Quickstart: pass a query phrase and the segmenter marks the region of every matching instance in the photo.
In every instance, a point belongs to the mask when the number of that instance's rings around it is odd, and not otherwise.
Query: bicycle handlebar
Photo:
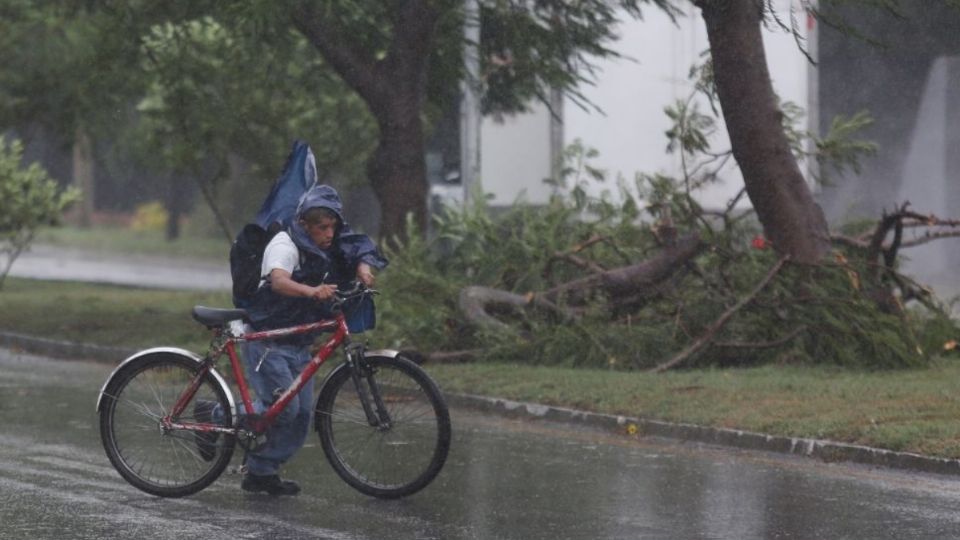
[[[341,303],[346,300],[365,295],[376,295],[380,293],[377,290],[368,288],[360,281],[354,281],[353,286],[347,289],[335,291],[336,302]]]

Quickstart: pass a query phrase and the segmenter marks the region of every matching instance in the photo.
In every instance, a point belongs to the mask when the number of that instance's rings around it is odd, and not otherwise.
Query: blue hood
[[[311,240],[309,235],[299,221],[305,212],[312,208],[325,208],[335,212],[340,222],[337,229],[337,235],[334,240],[334,244],[337,244],[344,229],[349,230],[342,214],[342,202],[335,189],[326,185],[315,185],[302,195],[298,203],[296,211],[296,219],[290,224],[289,231],[291,238],[300,249],[314,253],[328,259],[329,254],[320,248]]]
[[[342,225],[345,223],[342,212],[342,203],[338,194],[335,189],[327,185],[315,185],[300,197],[297,208],[296,215],[298,220],[302,217],[303,213],[310,209],[319,207],[328,209],[335,212]]]
[[[300,223],[300,218],[304,212],[312,208],[326,208],[334,212],[338,217],[340,221],[334,241],[334,248],[339,251],[353,268],[359,260],[379,269],[384,268],[388,263],[386,259],[381,256],[373,243],[367,235],[353,232],[343,217],[342,202],[336,190],[328,185],[315,185],[302,195],[297,207],[296,218],[288,229],[291,237],[297,246],[301,249],[315,254],[329,260],[331,253],[323,250],[316,246]]]

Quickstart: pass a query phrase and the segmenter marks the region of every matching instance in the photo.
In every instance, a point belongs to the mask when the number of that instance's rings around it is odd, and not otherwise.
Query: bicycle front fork
[[[349,347],[347,351],[348,364],[352,380],[368,422],[371,426],[383,431],[389,430],[392,425],[389,413],[383,401],[379,385],[375,376],[376,372],[365,360],[362,345],[356,344]]]

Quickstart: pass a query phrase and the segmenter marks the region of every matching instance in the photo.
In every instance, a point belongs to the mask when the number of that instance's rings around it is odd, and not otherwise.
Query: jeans
[[[263,413],[278,396],[288,388],[309,362],[310,356],[307,346],[281,345],[267,341],[245,342],[243,358],[249,383],[257,397],[254,404],[257,413]],[[277,474],[279,467],[296,453],[304,445],[309,429],[311,415],[314,383],[312,376],[298,394],[294,396],[267,432],[267,441],[259,451],[248,454],[246,464],[248,472],[257,475],[268,475]]]

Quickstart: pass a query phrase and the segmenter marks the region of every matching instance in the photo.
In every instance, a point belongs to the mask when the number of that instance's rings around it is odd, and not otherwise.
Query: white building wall
[[[480,183],[484,192],[494,195],[491,205],[508,206],[521,198],[528,203],[541,204],[548,200],[552,189],[541,180],[551,177],[552,159],[550,144],[551,114],[544,104],[537,103],[530,113],[496,118],[487,116],[481,121]]]
[[[663,109],[693,92],[688,75],[691,67],[702,62],[709,47],[704,24],[698,9],[687,3],[682,14],[675,22],[655,8],[645,9],[643,21],[625,17],[619,32],[622,37],[615,47],[626,59],[599,61],[596,85],[582,87],[583,94],[604,112],[585,110],[569,100],[562,102],[562,143],[565,147],[578,139],[600,153],[592,165],[607,171],[609,179],[633,179],[637,172],[681,175],[680,155],[666,153],[667,140],[665,133],[671,125]],[[550,147],[551,121],[558,122],[542,104],[536,104],[532,113],[499,119],[487,117],[481,121],[480,182],[484,191],[493,195],[494,205],[509,205],[523,194],[528,202],[541,203],[549,198],[550,190],[541,180],[550,176],[555,157],[563,149]],[[772,24],[764,33],[767,61],[775,89],[782,100],[791,101],[805,108],[813,106],[808,90],[812,68],[792,34]],[[706,189],[700,197],[707,206],[721,206],[742,187],[742,176],[731,166],[724,182]],[[779,0],[775,3],[780,19],[787,24],[795,23],[802,34],[813,29],[800,0]],[[712,144],[715,151],[729,150],[729,143],[721,117]],[[615,193],[615,183],[594,187],[597,192],[608,189]],[[710,112],[709,104],[700,99],[700,111]]]
[[[584,95],[605,112],[585,111],[569,101],[564,104],[564,142],[569,144],[578,139],[600,152],[594,164],[607,171],[610,178],[624,177],[631,180],[637,172],[658,173],[678,176],[681,170],[680,156],[666,153],[667,140],[665,133],[672,125],[663,111],[665,107],[690,95],[694,87],[688,77],[691,66],[701,63],[709,47],[704,24],[698,9],[689,4],[675,23],[659,10],[649,8],[644,11],[644,20],[626,19],[620,29],[621,39],[615,48],[629,59],[601,61],[596,86],[582,88]],[[798,47],[793,35],[773,25],[764,34],[767,61],[775,89],[782,100],[791,101],[805,108],[808,104],[808,80],[810,64]],[[710,206],[721,206],[742,187],[742,176],[733,169],[724,184],[711,187],[701,195],[702,202]],[[807,33],[811,27],[800,0],[781,0],[775,3],[780,17],[786,24],[791,24],[791,8],[800,32]],[[714,151],[724,151],[730,148],[722,118],[718,122],[716,136],[711,140]],[[700,99],[700,112],[710,112],[709,103]]]

